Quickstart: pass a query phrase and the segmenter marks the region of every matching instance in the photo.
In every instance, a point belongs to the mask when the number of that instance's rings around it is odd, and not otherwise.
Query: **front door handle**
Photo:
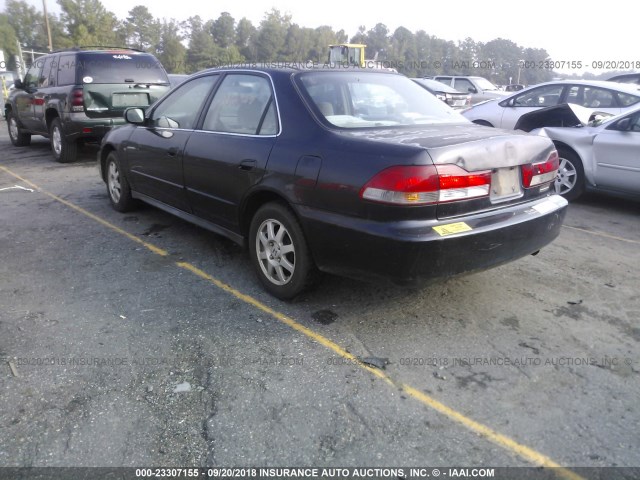
[[[176,156],[179,151],[178,147],[172,147],[167,150],[167,154],[170,156]]]

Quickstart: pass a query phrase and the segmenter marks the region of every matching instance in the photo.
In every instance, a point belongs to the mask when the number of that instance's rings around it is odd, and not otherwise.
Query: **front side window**
[[[460,92],[468,93],[471,92],[477,92],[477,91],[473,85],[469,80],[465,79],[455,79],[454,84],[454,89]]]
[[[562,85],[546,85],[548,86],[539,87],[515,97],[514,102],[514,106],[519,107],[546,107],[556,105],[559,103],[564,86]]]
[[[39,75],[43,65],[42,61],[35,61],[33,65],[29,68],[25,76],[24,84],[26,88],[30,88],[32,89],[37,87],[39,82]]]
[[[256,75],[236,74],[229,74],[223,80],[212,101],[204,120],[203,129],[208,131],[255,135],[272,135],[276,133],[277,128],[275,104],[269,81],[266,77]]]
[[[55,78],[52,74],[52,69],[55,73],[55,69],[51,67],[55,66],[54,61],[55,57],[50,56],[45,58],[43,64],[43,68],[40,74],[38,85],[39,88],[43,88],[55,85]]]
[[[181,85],[166,98],[153,112],[151,116],[152,126],[160,128],[191,129],[194,128],[202,107],[218,76],[212,75],[194,79]]]
[[[318,117],[333,126],[352,129],[357,128],[420,125],[428,124],[469,123],[466,119],[411,80],[401,75],[365,71],[361,72],[310,72],[297,75],[296,80],[304,97],[314,108]]]

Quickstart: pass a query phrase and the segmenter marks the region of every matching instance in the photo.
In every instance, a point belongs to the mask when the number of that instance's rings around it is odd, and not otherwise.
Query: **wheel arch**
[[[289,208],[299,221],[299,217],[296,211],[286,197],[279,193],[268,189],[260,189],[252,192],[247,196],[243,202],[240,212],[240,216],[239,223],[242,236],[248,237],[251,221],[256,212],[264,205],[271,202],[277,202],[282,204]]]
[[[116,148],[111,144],[108,143],[101,147],[99,154],[100,166],[100,173],[103,180],[106,184],[106,162],[108,157],[110,153],[116,151]]]
[[[47,129],[47,131],[50,131],[53,120],[60,117],[59,113],[56,108],[50,107],[49,106],[46,110],[45,114],[45,118]]]

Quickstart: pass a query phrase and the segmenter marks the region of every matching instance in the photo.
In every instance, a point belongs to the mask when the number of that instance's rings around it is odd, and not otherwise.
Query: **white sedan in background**
[[[554,186],[556,192],[569,200],[577,199],[586,189],[640,200],[640,106],[626,113],[596,121],[585,125],[583,120],[577,127],[543,127],[530,133],[548,137],[554,142],[559,153],[560,165]],[[548,109],[548,113],[552,115],[554,110],[564,108],[560,106]]]
[[[553,106],[564,103],[570,103],[603,112],[615,115],[626,112],[640,103],[640,86],[606,81],[568,81],[564,80],[544,83],[520,91],[501,100],[497,99],[478,104],[462,112],[465,117],[475,123],[483,125],[508,129],[514,129],[518,120],[522,115],[538,109]]]

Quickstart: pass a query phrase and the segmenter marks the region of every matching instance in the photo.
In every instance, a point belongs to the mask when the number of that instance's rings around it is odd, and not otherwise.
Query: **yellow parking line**
[[[82,208],[70,202],[43,189],[37,185],[27,180],[3,166],[0,164],[0,170],[2,170],[30,186],[34,189],[67,206],[88,217],[106,227],[118,233],[143,246],[154,253],[163,256],[168,256],[168,252],[147,242],[146,242],[135,236]]]
[[[624,242],[636,244],[640,244],[640,241],[629,239],[608,234],[603,232],[595,231],[583,228],[572,226],[567,225],[563,225],[563,227],[599,236]]]
[[[359,365],[363,369],[394,387],[400,389],[412,398],[463,426],[469,430],[484,437],[499,446],[517,455],[535,465],[553,469],[558,476],[567,480],[585,480],[581,476],[557,463],[547,456],[516,441],[507,436],[500,433],[485,425],[470,418],[415,388],[409,385],[396,382],[388,375],[382,371],[371,367],[363,363],[356,357],[331,340],[299,323],[292,318],[271,308],[253,297],[243,293],[187,262],[174,262],[177,267],[186,270],[228,293],[238,299],[260,310],[325,347],[355,365]],[[113,231],[118,233],[142,245],[153,253],[163,256],[167,256],[168,252],[142,240],[84,209],[47,191],[0,165],[0,169],[29,185],[36,190],[88,217]]]

